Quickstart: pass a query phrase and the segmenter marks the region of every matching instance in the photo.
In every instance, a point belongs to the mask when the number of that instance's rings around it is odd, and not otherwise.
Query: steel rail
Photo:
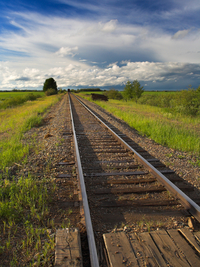
[[[165,186],[167,190],[171,192],[174,196],[178,198],[187,211],[190,212],[200,223],[200,207],[190,198],[174,184],[166,177],[152,165],[145,159],[135,150],[119,136],[105,123],[89,108],[79,99],[75,96],[74,96],[88,111],[106,127],[116,139],[118,139],[123,146],[128,149],[132,151],[137,159],[145,166],[147,167],[150,172],[154,174],[157,179]]]
[[[73,114],[72,110],[71,103],[70,95],[68,93],[69,98],[69,102],[71,118],[72,122],[72,129],[73,133],[75,150],[76,156],[77,165],[78,169],[78,173],[80,181],[82,198],[84,210],[86,225],[88,241],[90,254],[91,266],[94,267],[99,267],[99,263],[96,246],[93,229],[91,219],[90,213],[87,196],[85,185],[84,178],[81,161],[79,151],[78,145],[75,128],[74,123]]]

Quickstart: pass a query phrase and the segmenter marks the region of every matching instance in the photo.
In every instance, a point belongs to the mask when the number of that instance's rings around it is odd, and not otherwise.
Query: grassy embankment
[[[122,100],[110,100],[107,102],[99,101],[95,101],[95,103],[114,115],[119,118],[125,121],[128,125],[137,130],[143,135],[145,135],[152,139],[158,143],[168,147],[182,151],[190,152],[198,157],[200,154],[200,116],[193,117],[191,116],[181,115],[177,113],[171,113],[169,109],[162,108],[146,105],[138,104],[132,101],[126,102]],[[85,94],[81,94],[79,95],[91,101],[90,96]],[[158,96],[159,98],[159,93],[155,92]]]
[[[30,148],[28,144],[23,144],[23,134],[32,127],[39,126],[42,122],[42,116],[48,108],[54,104],[59,100],[60,96],[55,96],[45,97],[35,101],[29,101],[20,106],[0,111],[0,170],[4,171],[0,180],[0,237],[1,241],[0,248],[0,262],[5,266],[50,266],[51,259],[54,248],[54,237],[49,234],[47,228],[54,228],[54,221],[48,219],[49,208],[49,204],[53,196],[55,189],[55,184],[47,179],[40,180],[36,177],[22,177],[18,180],[6,174],[6,168],[15,163],[21,161],[25,162]],[[34,137],[31,145],[35,146]]]
[[[36,101],[29,101],[22,105],[12,108],[8,108],[4,110],[0,110],[0,152],[1,150],[0,157],[0,169],[4,169],[13,163],[17,162],[23,158],[24,160],[26,159],[25,155],[29,152],[29,146],[22,142],[23,137],[23,133],[33,127],[42,124],[42,115],[49,107],[57,102],[60,96],[52,96],[48,97],[42,98]]]

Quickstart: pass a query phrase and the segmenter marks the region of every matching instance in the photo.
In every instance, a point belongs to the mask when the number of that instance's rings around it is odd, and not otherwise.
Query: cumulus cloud
[[[23,71],[23,76],[22,76],[9,68],[6,69],[6,73],[0,86],[0,89],[5,89],[5,86],[11,89],[15,87],[20,87],[25,88],[28,86],[37,87],[42,85],[47,77],[54,77],[59,87],[67,87],[90,86],[97,86],[101,87],[119,85],[123,86],[128,80],[132,81],[136,79],[145,83],[150,82],[173,82],[180,81],[186,76],[192,79],[196,76],[200,78],[200,64],[190,64],[167,62],[169,63],[151,62],[128,62],[121,67],[114,63],[105,68],[100,68],[96,66],[92,67],[88,66],[84,68],[80,65],[76,64],[76,65],[71,64],[64,68],[62,67],[55,67],[45,71],[38,72],[37,70],[33,69],[29,71],[27,69]]]
[[[49,77],[54,77],[60,87],[83,86],[108,86],[123,85],[128,80],[139,79],[137,80],[147,82],[170,81],[179,81],[187,75],[192,78],[200,78],[199,64],[200,60],[199,46],[200,38],[200,33],[196,30],[187,30],[179,31],[171,37],[171,34],[155,27],[147,26],[143,26],[136,24],[124,24],[120,21],[116,20],[96,21],[56,17],[48,17],[34,13],[16,13],[12,16],[12,24],[18,25],[21,31],[17,32],[5,32],[0,34],[0,46],[7,54],[3,53],[6,61],[0,64],[0,89],[4,89],[17,87],[22,88],[38,87],[42,88],[45,79]],[[23,57],[18,54],[9,53],[9,51],[24,53]],[[184,44],[182,40],[184,37]]]
[[[186,30],[181,30],[175,33],[172,37],[172,39],[182,39],[186,36],[187,36],[190,31],[190,29]]]
[[[78,46],[74,46],[76,47],[62,47],[56,52],[56,56],[57,55],[61,57],[69,56],[69,55],[73,57],[74,56],[76,55],[78,50]]]
[[[106,32],[113,32],[116,28],[117,24],[117,20],[110,20],[109,22],[105,23],[104,24],[100,23],[99,24],[101,28],[101,31]]]

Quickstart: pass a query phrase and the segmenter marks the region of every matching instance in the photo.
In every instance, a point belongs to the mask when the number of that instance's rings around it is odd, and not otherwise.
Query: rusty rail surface
[[[69,101],[70,109],[72,124],[72,129],[73,133],[75,150],[77,167],[78,169],[78,173],[80,181],[82,198],[83,202],[84,211],[86,224],[87,234],[89,247],[90,253],[91,266],[94,267],[99,267],[99,264],[97,252],[94,235],[91,219],[87,196],[84,179],[81,161],[80,157],[78,144],[76,134],[74,123],[73,114],[71,104],[70,94],[69,96]]]
[[[90,112],[101,124],[105,126],[114,137],[127,149],[133,152],[136,158],[154,175],[166,188],[166,189],[179,199],[184,208],[189,212],[200,222],[200,207],[174,184],[165,176],[158,170],[146,160],[135,150],[114,131],[105,123],[87,106],[78,98],[74,96],[84,108]]]

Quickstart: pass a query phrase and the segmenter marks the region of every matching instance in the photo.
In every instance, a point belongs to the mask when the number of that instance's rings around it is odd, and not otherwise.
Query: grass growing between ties
[[[158,143],[165,146],[182,151],[190,152],[198,156],[200,155],[200,116],[194,117],[183,115],[170,113],[170,112],[163,108],[146,105],[139,104],[132,101],[109,100],[108,102],[99,101],[95,101],[95,103],[114,115],[119,118],[123,120],[130,126],[140,132],[140,133],[149,137]],[[82,95],[85,99],[91,100],[90,98]]]
[[[33,127],[41,125],[43,118],[42,116],[48,108],[60,100],[60,96],[56,95],[42,98],[38,100],[24,103],[24,105],[12,108],[10,108],[0,111],[0,169],[4,169],[14,163],[19,162],[23,157],[25,160],[25,157],[29,151],[29,145],[23,143],[23,134],[29,130]]]
[[[50,210],[49,205],[53,197],[55,190],[55,186],[53,182],[44,179],[40,180],[30,176],[25,178],[21,177],[18,181],[5,179],[0,181],[0,224],[1,232],[0,236],[1,240],[0,249],[0,266],[51,266],[51,259],[54,249],[54,236],[51,235],[50,229],[54,228],[54,222],[48,220],[49,210]]]

